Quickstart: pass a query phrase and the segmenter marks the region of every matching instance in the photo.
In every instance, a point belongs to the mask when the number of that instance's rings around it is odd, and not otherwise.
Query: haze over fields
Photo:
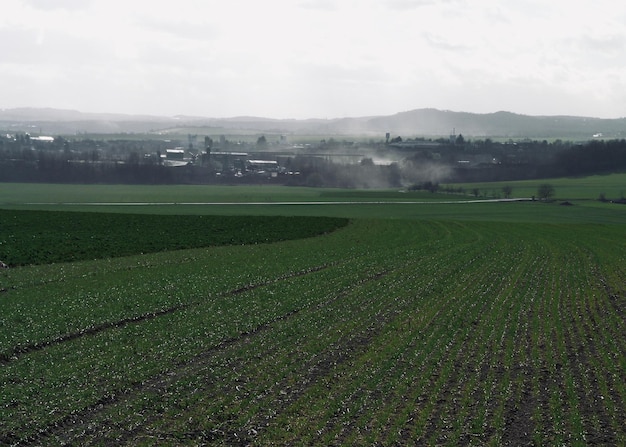
[[[501,112],[486,114],[478,114],[430,109],[419,109],[386,116],[355,117],[331,119],[283,120],[258,117],[244,117],[222,118],[147,116],[95,113],[85,113],[69,110],[21,108],[0,110],[0,129],[11,132],[21,131],[33,134],[118,133],[137,133],[150,132],[155,134],[172,133],[258,133],[300,135],[319,135],[325,137],[331,135],[367,135],[381,140],[387,132],[405,137],[418,136],[446,136],[454,130],[468,137],[486,137],[495,136],[517,138],[570,138],[584,140],[600,137],[607,138],[623,138],[626,133],[626,118],[616,119],[564,116],[532,116]]]
[[[261,2],[249,0],[152,2],[147,0],[4,0],[0,22],[0,108],[45,107],[82,111],[167,116],[181,115],[215,117],[251,116],[298,119],[386,116],[404,111],[431,107],[485,114],[502,110],[533,116],[566,115],[611,118],[626,117],[626,4],[609,0],[500,1],[492,0],[272,0]]]

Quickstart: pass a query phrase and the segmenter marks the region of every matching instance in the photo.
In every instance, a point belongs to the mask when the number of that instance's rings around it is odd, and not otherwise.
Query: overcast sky
[[[608,118],[626,117],[626,3],[614,0],[178,0],[2,0],[0,19],[0,108],[29,107],[51,107],[93,112],[111,112],[173,116],[179,114],[218,117],[249,115],[276,118],[327,118],[384,115],[425,107],[483,113],[502,110],[531,115],[578,115]]]

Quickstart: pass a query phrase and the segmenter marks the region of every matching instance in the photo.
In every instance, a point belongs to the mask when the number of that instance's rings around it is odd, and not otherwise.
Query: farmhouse
[[[184,160],[184,158],[185,152],[183,148],[178,147],[174,149],[167,149],[166,152],[166,156],[167,160],[175,160],[180,161]]]
[[[55,142],[54,141],[54,137],[50,136],[36,136],[34,137],[30,137],[30,140],[34,142],[51,143]]]
[[[217,152],[211,152],[207,159],[212,166],[223,172],[242,172],[245,167],[245,162],[248,158],[250,154],[243,152],[232,152],[221,151]]]
[[[246,160],[246,166],[247,170],[251,171],[260,172],[274,172],[278,171],[278,162],[273,160]]]
[[[190,159],[185,157],[185,152],[182,147],[178,147],[174,149],[166,149],[166,153],[165,158],[162,162],[164,166],[171,167],[178,167],[187,166],[191,161]]]

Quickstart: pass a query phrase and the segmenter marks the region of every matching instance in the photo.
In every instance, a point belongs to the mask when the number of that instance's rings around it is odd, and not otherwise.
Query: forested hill
[[[0,131],[13,132],[18,131],[36,134],[59,135],[82,133],[133,133],[158,132],[174,129],[181,133],[197,133],[193,129],[204,128],[248,132],[278,133],[327,136],[338,135],[373,135],[384,136],[387,132],[404,137],[423,136],[444,136],[454,132],[471,137],[499,137],[545,139],[553,138],[586,140],[600,134],[606,138],[626,138],[626,118],[609,119],[569,116],[532,116],[500,111],[495,113],[481,114],[430,109],[419,109],[397,113],[393,115],[328,119],[308,119],[304,120],[251,117],[216,118],[180,116],[167,117],[159,116],[85,113],[69,110],[22,108],[18,109],[0,109]]]

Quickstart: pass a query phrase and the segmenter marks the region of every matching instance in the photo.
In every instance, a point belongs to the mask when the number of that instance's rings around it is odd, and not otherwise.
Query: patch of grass
[[[189,214],[193,215],[320,216],[351,218],[430,219],[436,220],[565,223],[583,222],[590,223],[626,223],[626,206],[609,202],[603,203],[596,200],[603,191],[608,199],[626,189],[626,175],[617,175],[597,176],[579,179],[563,179],[513,183],[513,197],[530,197],[536,193],[539,184],[549,182],[555,186],[556,194],[553,203],[472,203],[460,204],[455,201],[474,201],[473,195],[443,194],[432,194],[428,192],[402,192],[398,190],[361,190],[298,188],[271,186],[176,186],[76,185],[0,184],[0,208],[26,209],[172,215]],[[504,183],[489,184],[485,190],[499,194]],[[566,200],[576,205],[571,207],[555,206]]]

